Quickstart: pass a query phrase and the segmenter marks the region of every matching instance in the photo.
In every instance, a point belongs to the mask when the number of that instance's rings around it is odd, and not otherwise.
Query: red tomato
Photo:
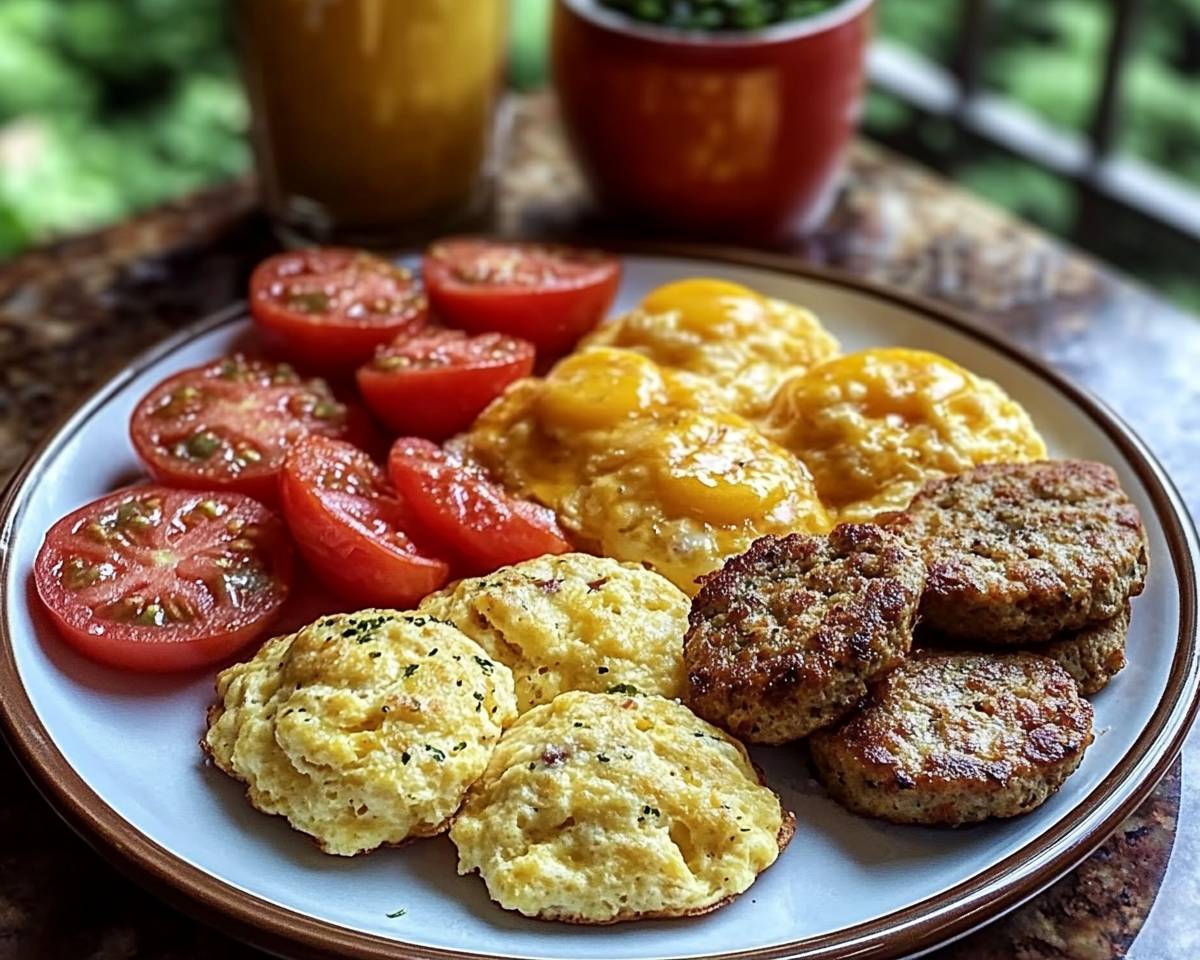
[[[136,450],[155,480],[182,487],[232,489],[271,503],[277,499],[278,473],[288,448],[309,432],[339,438],[361,439],[363,424],[356,421],[352,410],[336,400],[323,380],[302,378],[288,365],[249,359],[239,355],[181,372],[158,384],[138,404],[131,419],[131,437]]]
[[[620,280],[620,263],[615,257],[595,251],[468,238],[454,238],[436,242],[423,257],[422,270],[429,300],[435,314],[446,322],[469,331],[496,331],[526,339],[548,355],[568,352],[580,337],[597,326],[612,303]]]
[[[99,662],[136,671],[158,672],[192,668],[219,661],[263,633],[286,600],[292,577],[292,553],[286,530],[278,518],[258,502],[236,493],[187,491],[145,485],[112,493],[64,517],[49,530],[33,567],[36,591],[65,639],[80,652]]]
[[[250,309],[256,321],[280,353],[319,370],[344,370],[369,360],[375,348],[403,333],[411,335],[424,327],[427,321],[427,302],[410,271],[365,252],[339,248],[320,248],[279,254],[264,261],[255,269],[250,282]]]
[[[401,438],[392,446],[387,469],[396,489],[420,518],[425,529],[452,548],[472,566],[484,572],[546,554],[559,554],[572,550],[550,510],[537,504],[509,496],[498,485],[488,480],[480,470],[466,464],[429,441],[415,438]]]
[[[421,550],[406,533],[414,527],[412,513],[388,485],[384,471],[360,450],[350,444],[314,435],[304,439],[288,454],[281,475],[281,500],[286,521],[303,556],[321,579],[350,601],[370,605],[407,607],[443,585],[449,577],[449,564]]]
[[[535,354],[532,344],[495,333],[467,337],[459,331],[439,331],[411,339],[400,339],[378,352],[372,361],[358,370],[357,381],[364,399],[371,411],[393,431],[441,440],[470,426],[479,413],[512,382],[532,372]]]

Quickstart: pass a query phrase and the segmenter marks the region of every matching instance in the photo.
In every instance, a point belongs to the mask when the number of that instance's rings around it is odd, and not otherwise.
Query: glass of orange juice
[[[485,211],[491,190],[486,167],[502,73],[507,11],[506,0],[240,0],[235,5],[243,69],[252,110],[252,133],[264,204],[285,242],[337,242],[370,246],[396,246],[469,224]]]

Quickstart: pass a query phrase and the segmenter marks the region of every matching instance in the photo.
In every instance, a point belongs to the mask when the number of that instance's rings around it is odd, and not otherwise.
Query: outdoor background
[[[234,66],[225,0],[0,0],[0,259],[61,233],[86,230],[193,189],[244,172],[251,162],[244,137],[247,117]],[[1112,10],[1111,0],[996,0],[985,82],[1063,128],[1085,129],[1098,87]],[[1144,7],[1125,86],[1120,147],[1200,188],[1200,0],[1155,0]],[[978,145],[957,143],[948,124],[917,121],[905,106],[873,91],[866,116],[866,133],[917,152],[980,193],[1059,234],[1072,228],[1077,200],[1073,187],[1038,169]],[[1144,243],[1133,225],[1116,223],[1088,245],[1166,295],[1200,312],[1200,260],[1194,247]],[[944,63],[957,25],[958,0],[879,0],[880,33]],[[544,81],[545,0],[513,0],[512,80],[517,86],[535,86]]]

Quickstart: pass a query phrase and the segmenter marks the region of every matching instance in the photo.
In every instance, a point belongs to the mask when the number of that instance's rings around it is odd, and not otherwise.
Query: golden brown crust
[[[866,682],[897,665],[908,651],[924,579],[923,562],[918,552],[884,529],[870,524],[843,524],[826,536],[761,537],[747,552],[728,561],[720,571],[708,577],[692,605],[683,653],[688,674],[688,703],[702,717],[753,743],[779,743],[797,739],[843,715],[866,691]]]
[[[1031,647],[1030,651],[1048,656],[1060,664],[1075,680],[1082,694],[1089,696],[1099,692],[1126,664],[1125,650],[1130,622],[1131,611],[1128,603],[1124,611],[1112,619],[1093,624],[1039,646]]]
[[[1079,459],[1018,464],[989,464],[960,475],[931,481],[919,492],[905,511],[889,518],[888,526],[923,552],[929,573],[921,609],[923,620],[946,636],[978,643],[1022,645],[1047,641],[1061,633],[1118,616],[1130,598],[1143,590],[1149,551],[1139,513],[1123,492],[1115,472],[1106,465]]]
[[[922,652],[874,685],[858,710],[834,728],[814,734],[808,743],[815,772],[833,797],[853,812],[894,822],[949,826],[1024,813],[1042,804],[1076,768],[1092,738],[1092,711],[1065,670],[1049,658],[1031,654],[951,654]]]

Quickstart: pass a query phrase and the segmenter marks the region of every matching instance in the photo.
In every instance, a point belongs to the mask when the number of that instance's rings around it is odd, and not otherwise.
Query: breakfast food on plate
[[[599,328],[584,341],[584,345],[607,345],[640,352],[662,366],[706,377],[721,388],[726,406],[745,417],[757,417],[765,410],[780,382],[838,354],[838,344],[812,313],[802,307],[763,296],[741,285],[720,280],[700,278],[676,281],[651,291],[634,310]]]
[[[1115,470],[1091,461],[1063,460],[1016,464],[990,464],[957,476],[930,481],[888,525],[924,553],[929,574],[921,611],[924,622],[946,636],[983,643],[1024,645],[1052,639],[1058,634],[1121,615],[1129,598],[1142,591],[1147,571],[1147,541],[1138,511],[1121,489]]]
[[[498,905],[534,918],[589,924],[706,914],[745,891],[790,841],[794,822],[735,736],[763,745],[808,738],[814,771],[847,810],[897,823],[954,825],[1024,813],[1042,804],[1078,766],[1092,737],[1091,695],[1124,667],[1131,598],[1143,590],[1149,545],[1138,514],[1108,466],[1051,460],[1027,413],[998,386],[933,353],[887,346],[839,357],[839,344],[809,310],[723,280],[690,277],[660,286],[607,326],[599,326],[617,291],[621,261],[600,252],[473,238],[437,241],[422,260],[425,293],[411,272],[367,253],[337,247],[284,253],[262,262],[250,282],[250,306],[262,345],[335,378],[338,392],[283,363],[234,355],[174,374],[140,400],[129,424],[136,452],[160,486],[121,489],[65,517],[51,528],[34,565],[34,587],[65,641],[100,663],[150,672],[210,665],[265,634],[291,592],[293,544],[320,586],[367,610],[323,617],[220,672],[202,747],[217,768],[244,784],[249,802],[344,857],[450,830],[461,874],[478,872]],[[366,411],[340,393],[354,390],[395,437],[385,469]]]
[[[287,523],[303,557],[318,575],[340,595],[362,604],[410,605],[448,581],[450,565],[424,544],[415,543],[411,534],[416,520],[410,506],[394,494],[383,471],[367,454],[350,444],[322,437],[306,437],[291,450],[281,470],[280,499]]]
[[[844,523],[825,536],[764,537],[707,578],[692,605],[683,652],[688,675],[687,703],[702,717],[751,742],[775,744],[797,739],[833,722],[850,710],[866,691],[867,683],[901,664],[909,649],[926,570],[919,552],[879,526]]]
[[[1125,610],[1111,619],[1094,623],[1031,649],[1055,660],[1072,676],[1083,695],[1089,696],[1099,692],[1126,664],[1125,648],[1130,624],[1130,607],[1127,603]]]
[[[312,836],[326,853],[348,856],[445,830],[468,788],[485,769],[503,727],[516,716],[511,673],[455,628],[427,617],[387,610],[364,610],[359,613],[324,617],[294,634],[270,639],[251,660],[229,667],[217,676],[218,702],[210,709],[203,748],[219,769],[246,784],[249,802],[262,812],[285,816],[294,828]]]
[[[1031,654],[921,654],[874,683],[860,708],[833,727],[813,734],[808,742],[815,771],[830,794],[852,812],[899,823],[951,826],[1026,813],[1044,803],[1078,766],[1092,738],[1092,709],[1065,670],[1049,658]]]
[[[578,923],[599,924],[642,918],[694,915],[714,910],[748,888],[760,872],[772,864],[793,833],[793,816],[782,809],[777,795],[762,783],[742,744],[698,718],[679,703],[661,698],[570,692],[524,714],[503,736],[482,777],[473,787],[449,834],[458,849],[460,875],[478,871],[497,904],[528,916]]]
[[[218,661],[264,633],[286,600],[292,580],[292,550],[282,523],[274,514],[253,499],[231,492],[204,493],[143,485],[114,492],[67,515],[50,528],[35,560],[33,580],[39,597],[63,637],[77,650],[102,663],[138,671],[157,672],[192,668]]]
[[[281,253],[264,260],[255,270],[250,280],[249,308],[258,327],[272,347],[284,355],[321,370],[341,370],[369,360],[375,348],[402,334],[414,335],[427,324],[427,301],[412,272],[364,251],[341,248],[318,248]]]
[[[404,336],[377,351],[374,357],[357,371],[356,380],[368,408],[382,422],[396,432],[441,440],[469,427],[477,415],[511,383],[533,371],[535,352],[532,343],[492,332],[469,337],[457,330],[427,330],[418,337]]]
[[[139,401],[130,420],[131,438],[137,454],[155,479],[171,485],[204,489],[232,489],[271,503],[275,500],[278,472],[289,447],[309,433],[363,442],[364,423],[356,422],[353,411],[335,399],[324,380],[302,378],[287,364],[253,360],[237,354],[183,371],[164,380]]]
[[[523,712],[568,690],[640,692],[674,698],[683,694],[682,638],[687,626],[688,597],[666,579],[639,566],[579,553],[545,556],[495,571],[487,576],[464,580],[423,600],[420,612],[451,622],[481,645],[491,657],[506,664],[513,672],[519,709]]]
[[[543,506],[510,496],[474,465],[426,440],[400,437],[393,445],[388,458],[388,473],[399,495],[421,516],[421,526],[473,571],[489,570],[547,554],[562,554],[572,549],[556,522],[553,512]]]
[[[599,324],[615,297],[621,273],[620,261],[603,252],[560,246],[462,237],[440,240],[431,245],[422,260],[422,271],[431,304],[439,317],[451,325],[476,333],[495,331],[531,341],[540,352],[551,356],[568,352],[579,338]]]
[[[1045,446],[1025,411],[996,385],[935,354],[917,350],[878,347],[836,358],[782,383],[762,424],[764,434],[802,459],[811,471],[822,501],[836,518],[847,521],[870,520],[882,512],[903,508],[927,479],[946,474],[956,474],[984,462],[1033,460],[1045,456]]]
[[[618,559],[646,563],[688,592],[696,591],[696,578],[718,567],[724,558],[745,550],[759,535],[828,529],[828,520],[806,468],[795,457],[763,437],[746,419],[722,410],[710,383],[692,375],[665,369],[637,353],[610,348],[590,348],[562,360],[544,379],[522,380],[486,410],[462,441],[462,448],[514,492],[550,507],[578,547]]]

